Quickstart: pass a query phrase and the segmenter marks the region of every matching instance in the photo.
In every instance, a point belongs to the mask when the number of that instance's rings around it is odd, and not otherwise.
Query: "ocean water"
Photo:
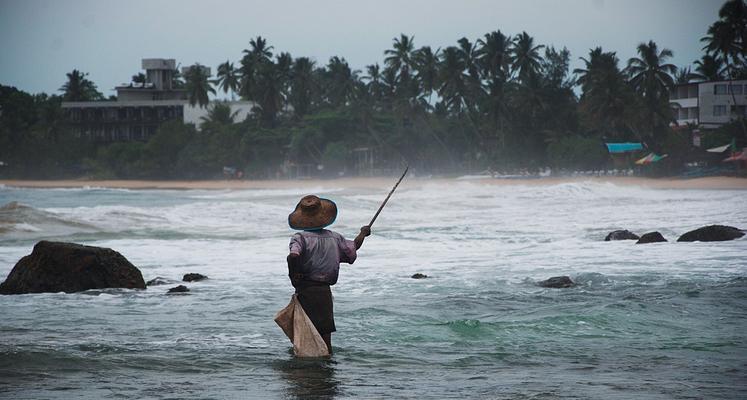
[[[707,224],[723,224],[747,228],[747,190],[659,190],[599,183],[506,186],[460,181],[450,183],[404,182],[378,219],[355,264],[343,266],[338,284],[333,287],[338,332],[333,335],[334,354],[330,360],[301,360],[293,357],[289,341],[271,319],[292,296],[285,263],[290,232],[285,219],[301,196],[310,192],[334,199],[341,210],[333,229],[352,238],[371,216],[388,190],[339,188],[333,180],[313,189],[217,191],[191,190],[31,189],[0,187],[0,205],[17,202],[0,210],[0,276],[4,279],[15,263],[41,239],[67,241],[116,249],[140,269],[146,281],[159,276],[177,281],[189,271],[209,275],[209,280],[189,284],[189,294],[168,296],[165,291],[179,283],[140,290],[109,289],[70,294],[58,293],[0,296],[0,398],[14,399],[349,398],[662,399],[731,399],[747,397],[747,239],[713,243],[675,243],[679,234]],[[608,231],[624,228],[641,234],[658,229],[670,242],[635,246],[633,241],[603,242]],[[567,289],[541,289],[535,282],[557,275],[569,275],[580,285]],[[410,279],[416,271],[430,276],[425,280]]]

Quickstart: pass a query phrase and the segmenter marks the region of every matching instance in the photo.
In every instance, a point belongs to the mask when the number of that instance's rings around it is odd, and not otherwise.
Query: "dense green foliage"
[[[235,65],[228,60],[217,67],[217,79],[211,81],[198,64],[188,69],[184,77],[175,75],[175,84],[187,90],[190,103],[209,108],[209,115],[197,127],[176,122],[165,123],[147,143],[96,144],[77,141],[65,129],[59,106],[61,100],[95,100],[103,98],[86,74],[74,69],[61,89],[63,96],[30,95],[9,87],[0,87],[0,160],[10,164],[0,169],[3,175],[49,177],[86,174],[101,177],[140,178],[207,178],[221,176],[223,166],[237,167],[250,177],[272,177],[293,174],[293,168],[304,166],[323,175],[355,174],[358,157],[367,151],[375,155],[374,172],[382,173],[407,162],[418,170],[436,173],[453,173],[522,168],[603,168],[608,161],[603,141],[641,141],[654,151],[671,154],[669,160],[685,161],[691,153],[688,131],[676,133],[669,127],[673,116],[668,100],[672,84],[697,80],[745,77],[747,69],[745,41],[747,14],[743,0],[729,0],[721,9],[718,20],[707,31],[703,56],[693,67],[679,69],[668,63],[673,53],[651,41],[638,45],[637,55],[622,66],[615,52],[596,47],[581,58],[584,67],[569,71],[570,51],[539,43],[525,31],[511,37],[496,29],[475,40],[463,37],[447,48],[417,47],[415,38],[402,33],[383,54],[382,64],[367,65],[364,71],[354,70],[343,57],[333,56],[324,64],[278,52],[262,36],[251,40]],[[215,84],[221,92],[255,103],[254,112],[245,120],[237,122],[229,107],[219,102],[207,104]],[[743,142],[745,137],[744,120],[729,132]],[[144,80],[141,73],[132,80]]]

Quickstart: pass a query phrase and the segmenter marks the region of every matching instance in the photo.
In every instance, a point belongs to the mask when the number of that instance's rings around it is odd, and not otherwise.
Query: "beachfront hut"
[[[632,157],[637,153],[644,149],[643,143],[633,142],[624,142],[622,143],[605,143],[606,147],[615,167],[629,167],[632,163]]]

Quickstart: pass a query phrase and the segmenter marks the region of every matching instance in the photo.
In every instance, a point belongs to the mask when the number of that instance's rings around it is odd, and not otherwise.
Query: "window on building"
[[[718,84],[714,85],[714,94],[719,95],[723,95],[727,94],[727,85],[725,84]]]
[[[713,115],[716,116],[723,116],[727,115],[726,105],[714,105],[713,108]]]
[[[688,109],[689,111],[689,119],[697,119],[698,117],[698,107],[692,107]]]
[[[742,90],[742,85],[729,85],[730,93],[732,93],[737,95],[741,95],[743,93]]]
[[[698,96],[698,85],[690,85],[688,89],[688,97],[691,98],[697,98]]]
[[[732,115],[739,116],[745,116],[747,111],[747,106],[743,105],[738,105],[736,106],[731,106],[730,109]]]

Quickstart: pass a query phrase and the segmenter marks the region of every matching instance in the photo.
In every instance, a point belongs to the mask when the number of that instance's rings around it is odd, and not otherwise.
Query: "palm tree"
[[[684,84],[688,83],[693,79],[693,75],[690,67],[682,67],[675,71],[674,78],[675,84]]]
[[[179,69],[179,68],[178,64],[177,67],[172,71],[171,84],[172,89],[184,89],[185,87],[185,82],[184,82],[182,74]]]
[[[724,66],[722,60],[711,55],[706,54],[699,60],[695,61],[696,68],[693,77],[696,79],[707,81],[718,81],[724,79],[723,70],[724,72]]]
[[[541,71],[541,57],[539,51],[545,45],[534,45],[534,39],[525,32],[520,33],[522,34],[517,35],[512,44],[511,53],[512,68],[513,72],[518,72],[518,80],[523,83]]]
[[[483,79],[499,79],[503,81],[507,81],[509,74],[511,37],[507,37],[498,30],[484,35],[484,40],[480,39],[476,42],[479,47],[477,55]]]
[[[576,80],[576,84],[581,86],[583,92],[589,91],[594,81],[594,77],[595,73],[609,67],[611,65],[617,65],[618,60],[614,52],[604,53],[601,46],[590,50],[589,59],[582,57],[579,58],[585,63],[585,68],[580,68],[574,69],[573,73],[579,75]]]
[[[645,98],[652,98],[658,100],[659,97],[666,95],[673,84],[673,80],[672,75],[677,71],[677,67],[672,64],[665,64],[666,60],[673,56],[672,51],[666,48],[659,51],[655,42],[650,41],[647,43],[640,43],[637,49],[640,57],[634,57],[629,59],[626,71],[629,76],[632,87]]]
[[[428,104],[431,104],[432,93],[436,90],[438,81],[438,58],[440,54],[440,48],[433,52],[430,46],[424,46],[414,52],[414,62],[417,73],[417,79],[423,94],[428,96]]]
[[[197,103],[202,109],[209,104],[209,93],[214,94],[216,93],[209,79],[209,74],[207,68],[199,64],[196,64],[189,67],[185,75],[186,84],[186,88],[190,105],[194,106]]]
[[[507,37],[498,30],[484,35],[484,39],[477,40],[478,50],[478,63],[480,67],[480,74],[486,82],[487,96],[480,106],[486,113],[494,131],[498,138],[500,148],[505,150],[506,136],[503,128],[509,113],[508,106],[508,99],[506,95],[507,84],[510,74],[510,58],[511,38]]]
[[[726,66],[726,71],[730,79],[734,79],[739,67],[747,67],[747,6],[743,0],[730,0],[723,4],[719,12],[719,20],[713,23],[709,28],[706,36],[700,39],[706,44],[703,48],[708,54],[712,54],[723,61]]]
[[[257,108],[264,122],[270,127],[274,126],[277,114],[282,108],[285,101],[283,90],[283,79],[278,66],[271,62],[266,62],[260,63],[256,71],[256,81],[254,89],[255,100],[258,104]]]
[[[242,51],[244,55],[241,60],[240,76],[240,86],[239,93],[244,99],[253,100],[255,96],[253,92],[256,79],[255,75],[261,64],[272,63],[272,46],[267,46],[267,40],[258,35],[257,38],[249,40],[251,49],[245,49]]]
[[[375,107],[382,98],[383,96],[382,81],[382,75],[379,64],[377,63],[371,65],[367,65],[366,68],[367,75],[363,76],[362,79],[368,82],[366,86],[370,97],[371,97]]]
[[[291,72],[291,85],[289,97],[289,101],[293,107],[294,113],[297,118],[300,118],[307,114],[311,107],[312,103],[312,97],[314,90],[314,62],[306,57],[298,57],[293,64]]]
[[[409,37],[402,33],[400,38],[393,38],[393,48],[385,50],[385,63],[388,67],[397,72],[397,76],[398,82],[396,92],[400,95],[404,95],[409,88],[410,84],[410,71],[414,68],[413,57],[414,45],[413,41],[414,37]]]
[[[283,109],[287,112],[288,98],[290,90],[291,76],[291,70],[293,63],[293,59],[290,53],[286,52],[282,52],[276,56],[276,61],[277,73],[283,99]]]
[[[393,68],[386,66],[381,74],[381,84],[382,98],[384,102],[384,106],[389,110],[391,110],[395,100],[397,89],[398,80],[397,77],[397,71]]]
[[[234,99],[234,93],[239,89],[239,78],[238,71],[234,67],[234,65],[227,60],[225,63],[220,64],[217,68],[217,78],[214,83],[226,94],[230,91],[232,95],[232,99]]]
[[[267,40],[259,36],[256,37],[258,38],[250,40],[250,45],[252,48],[250,51],[244,50],[244,54],[251,56],[255,62],[270,62],[273,54],[272,52],[273,46],[267,46]]]
[[[206,116],[201,117],[203,124],[225,125],[229,125],[233,124],[235,118],[239,111],[231,112],[231,107],[227,103],[223,102],[216,102],[209,108]]]
[[[337,56],[333,56],[330,60],[327,66],[327,80],[329,85],[327,95],[327,99],[333,107],[345,105],[352,99],[354,93],[357,76],[358,71],[351,70],[346,60]]]
[[[470,110],[470,112],[474,112],[474,106],[482,93],[478,64],[478,52],[476,44],[471,43],[467,38],[464,37],[458,40],[458,53],[466,72],[466,88],[467,92],[465,98],[465,102]]]
[[[459,55],[465,67],[465,69],[470,80],[477,81],[479,80],[477,60],[478,58],[478,52],[476,44],[471,43],[466,37],[463,37],[457,41],[458,45]]]
[[[747,4],[742,0],[730,0],[723,4],[719,12],[719,19],[708,28],[707,36],[700,40],[707,44],[703,49],[712,54],[724,61],[726,73],[730,80],[747,76]],[[743,135],[747,135],[747,123],[744,118],[739,118],[742,128]],[[733,101],[735,105],[737,101],[734,91],[730,90]]]
[[[574,69],[574,73],[578,75],[576,82],[582,89],[582,94],[579,104],[579,112],[591,129],[603,135],[618,138],[630,129],[626,112],[631,102],[631,90],[625,81],[624,76],[617,65],[619,61],[615,52],[604,52],[601,46],[591,50],[588,59],[582,57],[581,59],[585,64],[585,68]]]
[[[464,65],[460,54],[460,50],[452,45],[442,51],[439,66],[439,75],[438,79],[439,85],[437,90],[439,95],[443,100],[448,108],[456,113],[460,113],[463,105],[463,97],[465,93]]]
[[[672,76],[677,70],[675,65],[666,63],[667,59],[672,57],[672,51],[666,48],[659,51],[655,42],[651,41],[647,43],[640,43],[637,49],[640,57],[634,57],[629,59],[626,72],[629,77],[629,81],[634,90],[640,95],[643,100],[645,121],[650,131],[650,136],[655,139],[656,127],[668,124],[672,120],[671,110],[668,104],[668,96],[670,88],[675,84]]]
[[[545,85],[553,89],[567,89],[573,87],[573,81],[567,79],[570,60],[570,51],[565,47],[558,51],[553,46],[545,47],[545,55],[542,62],[543,80]]]
[[[132,76],[132,81],[133,83],[144,84],[147,82],[147,78],[145,74],[141,72],[137,74]]]
[[[103,99],[103,95],[98,91],[96,85],[91,81],[87,79],[88,73],[83,73],[75,68],[72,72],[66,74],[67,78],[67,81],[59,90],[63,92],[63,101],[91,101]]]

